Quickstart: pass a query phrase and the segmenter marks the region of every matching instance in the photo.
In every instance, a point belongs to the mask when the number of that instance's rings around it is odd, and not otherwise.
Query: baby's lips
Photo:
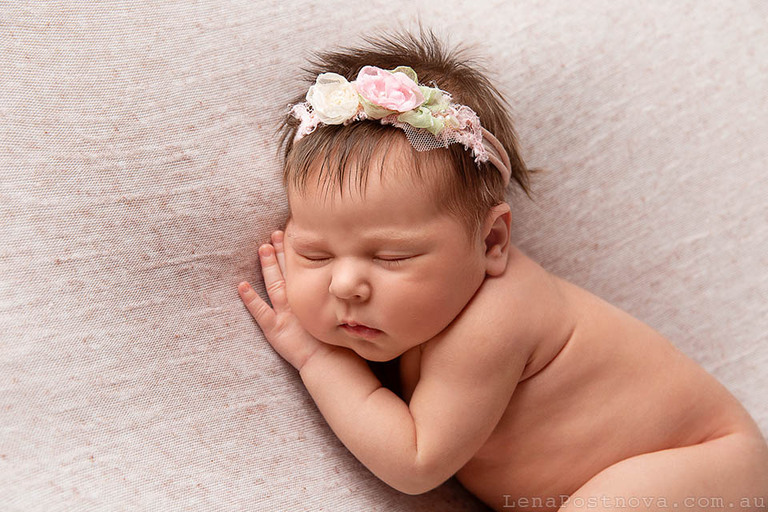
[[[367,325],[350,320],[342,320],[339,325],[345,325],[351,327],[359,327],[376,330],[379,330],[374,328]]]
[[[383,333],[381,330],[352,322],[340,324],[340,328],[349,334],[355,337],[367,340],[372,341]]]

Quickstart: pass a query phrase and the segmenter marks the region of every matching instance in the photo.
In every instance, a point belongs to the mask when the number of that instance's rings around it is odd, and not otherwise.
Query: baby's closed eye
[[[386,266],[395,266],[405,264],[405,263],[418,257],[418,254],[413,254],[410,253],[406,254],[381,254],[374,256],[373,260]]]
[[[311,252],[304,253],[296,251],[296,254],[299,258],[302,261],[313,264],[326,263],[332,259],[332,255],[327,253]]]
[[[386,266],[395,266],[403,264],[418,257],[418,254],[391,254],[377,254],[370,257],[370,260],[378,264]],[[335,258],[332,254],[321,252],[295,252],[301,261],[310,264],[323,264],[328,263]]]

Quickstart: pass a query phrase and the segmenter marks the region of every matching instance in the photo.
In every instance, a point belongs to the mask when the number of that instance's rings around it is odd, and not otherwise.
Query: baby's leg
[[[605,469],[590,480],[574,493],[561,509],[565,511],[594,510],[618,510],[717,511],[743,512],[768,509],[768,448],[763,440],[754,434],[734,433],[701,444],[640,455],[627,459]]]

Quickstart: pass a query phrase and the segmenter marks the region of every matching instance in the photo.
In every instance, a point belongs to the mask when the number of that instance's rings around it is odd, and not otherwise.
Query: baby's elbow
[[[384,480],[388,485],[405,494],[412,495],[417,495],[426,493],[438,487],[446,481],[452,475],[446,475],[438,468],[433,468],[426,466],[420,466],[416,465],[405,470],[397,471],[390,480]]]
[[[418,495],[426,493],[436,488],[444,482],[442,481],[432,481],[417,479],[402,479],[397,482],[386,482],[392,487],[405,494],[412,495]]]

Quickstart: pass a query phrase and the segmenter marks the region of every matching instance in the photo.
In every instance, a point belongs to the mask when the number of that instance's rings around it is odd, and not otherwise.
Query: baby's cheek
[[[296,271],[288,272],[290,277],[286,277],[286,289],[287,299],[293,313],[307,330],[314,330],[314,324],[318,319],[318,313],[324,302],[323,298],[318,290],[323,287],[319,280],[319,276],[314,275],[310,272]]]
[[[307,276],[303,276],[303,272],[293,269],[288,268],[285,276],[286,288],[286,294],[289,305],[296,315],[298,309],[301,309],[306,301],[307,288]]]
[[[426,286],[413,289],[397,303],[397,315],[401,320],[400,327],[408,332],[410,336],[426,341],[440,333],[456,316],[461,308],[457,301],[452,299],[454,290]]]

